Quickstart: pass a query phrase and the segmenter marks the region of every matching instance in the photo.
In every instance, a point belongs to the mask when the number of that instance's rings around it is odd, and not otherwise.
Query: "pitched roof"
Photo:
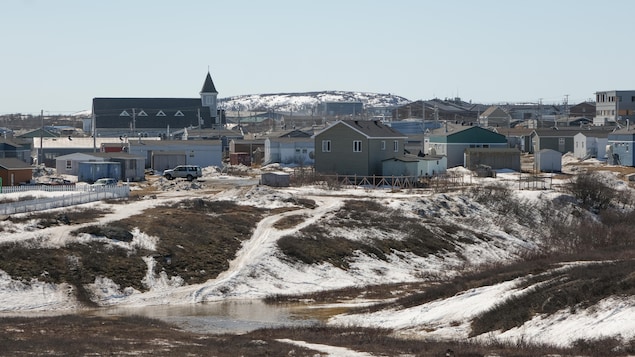
[[[491,116],[495,113],[499,118],[501,115],[509,119],[510,115],[501,108],[498,106],[490,106],[487,110],[480,115],[481,118],[485,118]]]
[[[33,167],[25,162],[19,159],[15,158],[1,158],[0,161],[0,167],[7,169],[32,169]]]
[[[578,128],[566,128],[562,129],[558,128],[542,128],[538,129],[534,129],[535,136],[544,137],[572,137],[582,131]]]
[[[456,124],[451,122],[445,121],[441,127],[429,131],[429,136],[447,136],[455,134],[462,131],[477,127],[470,124],[465,126],[465,123],[461,124]],[[488,129],[480,127],[481,129],[488,130]]]
[[[22,134],[17,136],[17,137],[21,138],[25,138],[46,137],[57,137],[61,136],[57,134],[42,128],[39,128]]]
[[[134,119],[136,129],[153,128],[164,128],[168,126],[175,128],[198,126],[200,114],[201,119],[209,121],[211,115],[209,107],[202,107],[201,98],[101,98],[93,98],[93,113],[96,118],[96,127],[101,128],[125,128],[129,129]]]
[[[200,93],[214,93],[218,94],[211,77],[210,73],[208,72],[202,89]]]
[[[336,122],[333,126],[338,125],[336,124],[341,123],[349,127],[354,130],[359,132],[364,135],[368,138],[405,138],[407,137],[403,134],[390,127],[385,125],[379,121],[375,120],[374,121],[368,120],[343,120]]]

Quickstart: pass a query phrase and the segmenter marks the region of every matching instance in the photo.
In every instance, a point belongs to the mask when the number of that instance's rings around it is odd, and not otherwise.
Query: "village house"
[[[574,151],[574,136],[580,132],[579,128],[550,128],[546,129],[537,129],[532,132],[532,142],[531,153],[535,153],[543,149],[549,149],[557,151],[563,154]]]
[[[592,130],[583,130],[577,133],[574,137],[574,148],[573,153],[575,158],[581,159],[596,158],[601,160],[606,158],[606,147],[608,143],[608,136],[611,131],[601,130]]]
[[[446,122],[444,126],[440,128],[427,133],[424,140],[424,152],[426,155],[441,156],[447,156],[447,167],[463,166],[465,149],[472,148],[508,148],[506,136],[481,127],[469,125],[459,125]]]
[[[264,156],[263,165],[274,163],[278,163],[288,165],[297,165],[301,166],[314,164],[315,152],[315,142],[309,133],[294,131],[295,134],[286,133],[278,137],[269,137],[265,139],[264,148]]]
[[[635,130],[630,125],[625,128],[617,130],[609,134],[607,138],[607,155],[609,164],[628,166],[635,166]]]
[[[387,126],[378,121],[346,120],[340,120],[320,132],[314,135],[315,144],[315,171],[326,174],[357,175],[363,176],[382,175],[382,160],[403,155],[406,136]]]
[[[486,127],[511,127],[511,122],[512,120],[511,115],[504,110],[499,106],[490,106],[486,111],[479,115],[478,122],[479,126]]]

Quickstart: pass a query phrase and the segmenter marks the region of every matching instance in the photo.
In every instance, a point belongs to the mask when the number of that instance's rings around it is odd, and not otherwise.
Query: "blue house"
[[[635,166],[635,131],[628,126],[627,128],[620,129],[613,132],[608,135],[607,154],[608,159],[607,162],[609,164],[627,166]]]

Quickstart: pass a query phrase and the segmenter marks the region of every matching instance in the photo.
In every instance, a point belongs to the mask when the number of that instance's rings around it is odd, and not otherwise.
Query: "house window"
[[[181,117],[185,115],[179,110],[173,115],[176,116]]]
[[[123,111],[118,115],[121,116],[130,116],[130,114],[125,110]]]
[[[385,141],[381,141],[381,149],[382,151],[386,150],[386,143]]]
[[[358,140],[354,140],[353,143],[353,152],[361,152],[362,150],[362,142]]]
[[[396,139],[393,143],[394,147],[394,152],[398,152],[399,150],[399,143]]]
[[[139,116],[148,116],[146,112],[143,110],[142,110],[136,115]]]
[[[72,168],[72,162],[71,160],[67,160],[66,163],[66,168],[67,170],[71,170]]]
[[[166,116],[166,114],[161,110],[155,115],[158,116]]]
[[[322,140],[322,152],[331,152],[331,141],[329,140]]]

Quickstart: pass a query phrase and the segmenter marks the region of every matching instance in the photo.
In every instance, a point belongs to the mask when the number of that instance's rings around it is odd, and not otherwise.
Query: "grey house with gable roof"
[[[382,160],[404,155],[404,147],[407,137],[379,121],[345,120],[336,122],[322,131],[314,135],[315,143],[315,171],[326,174],[357,175],[363,176],[382,175]]]

